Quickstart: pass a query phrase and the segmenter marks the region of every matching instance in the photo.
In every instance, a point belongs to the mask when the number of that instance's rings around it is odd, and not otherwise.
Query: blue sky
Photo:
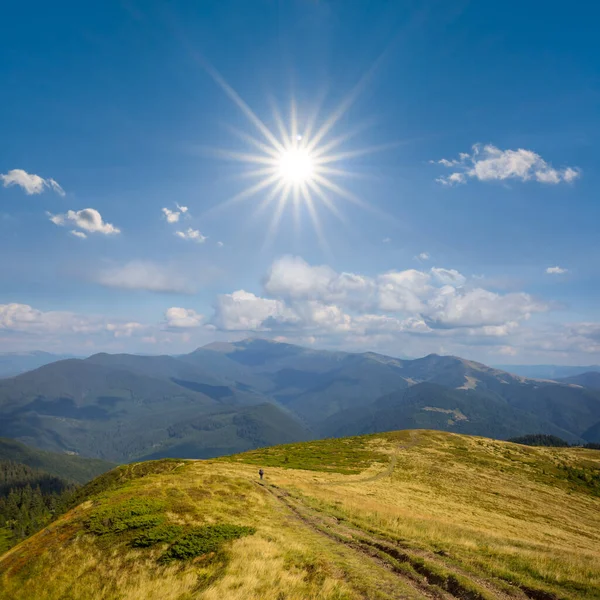
[[[14,2],[4,8],[0,32],[0,254],[0,351],[33,350],[90,353],[101,350],[165,353],[184,352],[209,341],[258,335],[322,347],[381,351],[401,356],[452,353],[489,363],[596,363],[600,361],[600,266],[597,138],[600,128],[600,50],[595,29],[600,10],[590,3],[378,2],[291,0],[172,2]],[[297,143],[306,145],[332,114],[340,116],[314,150],[343,135],[355,134],[324,155],[340,159],[330,164],[348,174],[326,174],[328,180],[364,203],[362,207],[328,189],[328,197],[342,216],[340,220],[314,191],[311,198],[321,227],[315,228],[306,199],[285,202],[278,225],[272,226],[280,195],[259,212],[269,188],[231,205],[225,202],[260,180],[244,176],[259,165],[232,159],[226,152],[265,156],[264,151],[233,133],[232,128],[271,144],[223,87],[224,80],[279,139],[273,101],[289,127],[291,98],[295,99],[299,135],[319,105],[315,127]]]

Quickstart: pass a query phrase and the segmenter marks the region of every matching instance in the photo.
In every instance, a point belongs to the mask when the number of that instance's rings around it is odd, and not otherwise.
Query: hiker
[[[261,467],[261,469],[259,469],[259,475],[261,480],[263,480],[264,471]]]

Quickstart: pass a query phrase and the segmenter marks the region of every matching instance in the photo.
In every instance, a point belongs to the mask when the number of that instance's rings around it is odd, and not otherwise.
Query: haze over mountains
[[[39,351],[33,351],[31,352],[18,352],[10,353],[8,352],[0,353],[0,378],[15,376],[19,374],[62,359],[73,358],[69,355],[62,355]]]
[[[407,428],[427,428],[482,435],[502,439],[535,432],[557,435],[573,443],[600,440],[600,390],[575,381],[556,382],[530,379],[456,357],[431,355],[415,360],[402,360],[370,352],[359,354],[316,350],[258,339],[250,339],[234,343],[213,343],[181,357],[98,354],[85,359],[65,359],[0,382],[0,436],[11,437],[42,449],[73,452],[116,462],[171,456],[206,458],[263,446],[331,436],[351,435]]]
[[[580,366],[558,365],[496,365],[496,368],[529,378],[548,379],[554,380],[577,375],[589,372],[600,372],[600,365]]]

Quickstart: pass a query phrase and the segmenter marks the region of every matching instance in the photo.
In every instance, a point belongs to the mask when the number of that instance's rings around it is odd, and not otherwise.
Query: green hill
[[[76,484],[82,484],[116,466],[103,460],[82,458],[74,455],[53,453],[28,447],[14,440],[0,438],[0,551],[3,551],[26,536],[38,530],[50,521],[55,511],[75,488]]]
[[[600,584],[600,452],[578,448],[530,447],[482,438],[439,432],[416,430],[284,445],[206,461],[166,459],[122,466],[85,485],[71,509],[46,528],[0,557],[0,589],[7,600],[109,599],[160,598],[164,600],[245,600],[249,599],[322,600],[397,599],[546,600],[599,598]],[[265,469],[265,481],[257,479],[259,466]]]
[[[32,468],[74,483],[83,484],[114,467],[113,463],[101,460],[80,457],[63,453],[56,453],[29,447],[15,440],[0,437],[0,461],[10,461],[26,465]]]
[[[123,462],[150,456],[170,456],[176,454],[200,458],[241,451],[261,445],[307,439],[311,435],[294,415],[258,392],[226,379],[218,379],[205,370],[168,356],[152,357],[100,354],[81,361],[76,359],[60,361],[10,379],[0,380],[0,434],[16,438],[30,445],[54,451],[68,451],[116,462]]]

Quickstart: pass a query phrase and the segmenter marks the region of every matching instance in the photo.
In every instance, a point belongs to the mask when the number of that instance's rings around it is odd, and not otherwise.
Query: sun
[[[246,199],[260,197],[255,213],[266,212],[272,214],[265,241],[266,245],[277,231],[284,210],[289,204],[293,207],[296,223],[300,220],[303,211],[308,214],[324,249],[326,243],[317,206],[322,206],[342,222],[346,222],[336,200],[342,199],[386,217],[382,213],[363,201],[341,182],[360,176],[356,168],[348,171],[346,164],[358,157],[396,145],[390,144],[346,150],[343,146],[363,129],[360,125],[351,130],[332,135],[336,125],[348,110],[358,93],[354,91],[340,103],[336,109],[324,119],[319,118],[318,110],[314,110],[304,118],[299,117],[295,101],[291,102],[289,117],[285,122],[277,106],[273,102],[271,116],[275,126],[272,130],[264,123],[229,84],[214,69],[209,69],[209,73],[246,116],[257,132],[258,136],[233,128],[228,128],[245,144],[247,149],[237,150],[216,150],[217,154],[224,158],[254,166],[241,172],[239,176],[245,180],[257,179],[257,183],[250,183],[234,196],[214,207],[211,211],[220,210]]]
[[[291,147],[283,150],[280,154],[278,160],[278,172],[282,181],[297,186],[311,182],[314,174],[314,158],[310,152],[305,147]]]

